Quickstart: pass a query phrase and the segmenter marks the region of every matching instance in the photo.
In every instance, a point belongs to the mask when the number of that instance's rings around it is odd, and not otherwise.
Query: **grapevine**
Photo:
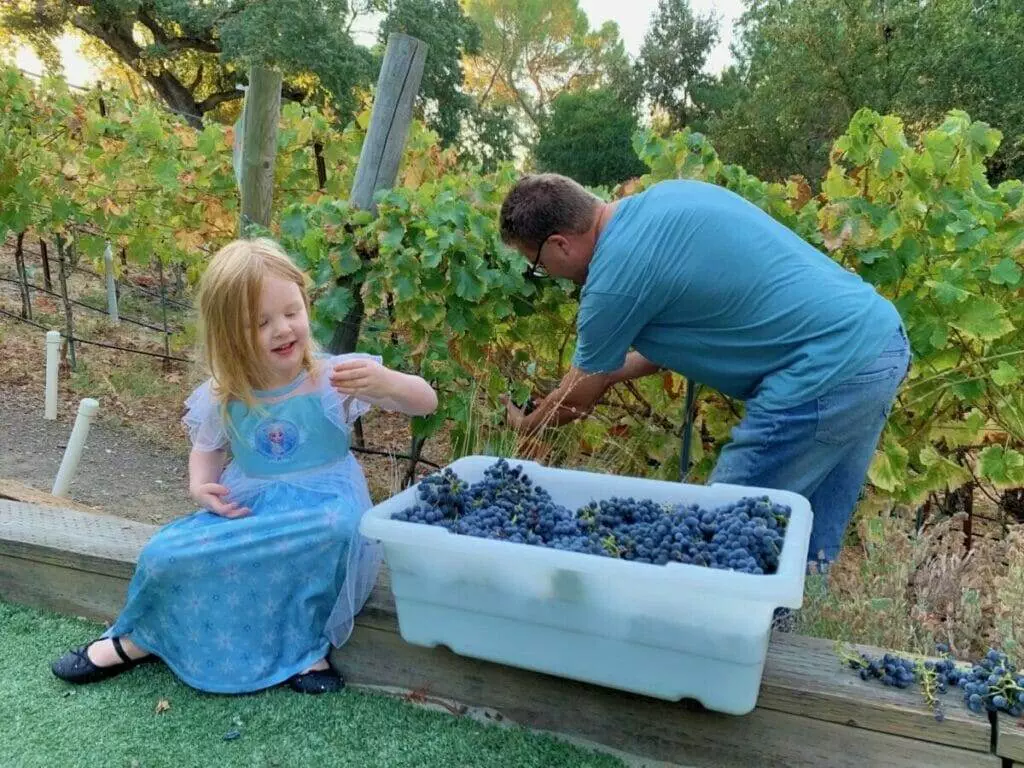
[[[899,119],[862,109],[833,149],[831,165],[816,195],[807,179],[767,182],[721,160],[708,138],[691,130],[665,135],[638,133],[634,146],[650,172],[616,193],[633,193],[668,178],[694,178],[722,185],[753,202],[844,266],[856,271],[898,306],[909,336],[915,359],[868,474],[875,491],[914,506],[931,496],[977,482],[994,490],[1024,486],[1024,186],[1011,180],[993,188],[985,178],[985,164],[1001,142],[1000,133],[958,111],[913,137]],[[345,319],[358,291],[366,304],[359,347],[427,377],[440,393],[441,408],[412,424],[416,437],[429,437],[449,423],[457,453],[488,452],[488,441],[503,441],[501,394],[521,403],[539,394],[531,384],[558,381],[572,358],[575,302],[567,286],[554,282],[543,288],[523,280],[524,258],[500,242],[497,210],[518,172],[509,164],[485,175],[465,166],[418,122],[410,131],[398,185],[378,196],[376,217],[346,204],[365,131],[369,105],[347,126],[321,111],[289,103],[282,108],[271,229],[314,282],[313,324],[322,342]],[[234,128],[211,122],[198,131],[152,103],[137,103],[128,93],[105,90],[106,116],[99,113],[96,93],[74,94],[57,78],[34,82],[12,67],[0,68],[0,236],[25,232],[47,240],[59,234],[98,267],[108,240],[132,262],[177,265],[194,283],[213,252],[237,232],[237,185],[232,163]],[[617,473],[679,477],[682,394],[679,377],[668,373],[609,394],[593,420],[565,428],[548,462],[581,458]],[[693,482],[706,479],[743,408],[706,388],[699,397],[691,446]],[[326,179],[318,178],[315,145],[322,147]]]

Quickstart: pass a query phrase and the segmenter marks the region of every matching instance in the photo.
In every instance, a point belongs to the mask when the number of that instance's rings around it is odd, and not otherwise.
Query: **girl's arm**
[[[437,408],[438,403],[435,391],[422,377],[403,373],[388,368],[373,360],[356,359],[337,364],[330,373],[330,383],[340,394],[353,396],[375,405],[412,416],[427,416]]]
[[[226,501],[226,497],[230,492],[228,488],[218,483],[226,458],[225,450],[203,451],[192,449],[189,459],[189,473],[190,477],[189,492],[193,499],[205,508],[219,515],[232,518],[248,515],[250,510],[240,507],[236,503]]]

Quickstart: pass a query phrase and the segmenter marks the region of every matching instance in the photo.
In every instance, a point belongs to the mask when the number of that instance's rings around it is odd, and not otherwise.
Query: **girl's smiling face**
[[[274,276],[267,276],[263,283],[260,301],[260,314],[258,322],[258,334],[260,351],[269,370],[272,388],[285,385],[293,380],[302,368],[303,358],[310,335],[309,321],[300,287],[294,283]]]

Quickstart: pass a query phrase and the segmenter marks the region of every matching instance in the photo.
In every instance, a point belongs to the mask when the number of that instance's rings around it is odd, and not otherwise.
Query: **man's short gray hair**
[[[544,239],[553,234],[581,234],[590,229],[601,200],[570,178],[556,174],[535,174],[525,176],[516,183],[505,198],[500,211],[500,232],[502,240],[507,244],[517,243],[529,248],[539,248]]]

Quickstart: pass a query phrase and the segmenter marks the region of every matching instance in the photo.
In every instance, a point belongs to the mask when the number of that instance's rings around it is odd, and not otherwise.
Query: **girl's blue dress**
[[[249,516],[229,520],[204,509],[162,527],[142,549],[123,610],[104,637],[129,635],[138,646],[158,656],[189,686],[214,693],[245,693],[276,685],[309,667],[349,638],[355,614],[362,608],[374,584],[381,560],[379,545],[363,538],[357,531],[362,515],[371,505],[365,477],[349,449],[350,425],[370,408],[365,402],[338,394],[328,383],[328,370],[343,359],[376,357],[354,354],[322,359],[316,374],[303,374],[284,388],[256,393],[259,407],[251,410],[239,402],[228,403],[226,425],[208,380],[188,397],[185,420],[194,448],[205,452],[229,447],[232,458],[219,481],[231,491],[230,499],[252,510]]]

